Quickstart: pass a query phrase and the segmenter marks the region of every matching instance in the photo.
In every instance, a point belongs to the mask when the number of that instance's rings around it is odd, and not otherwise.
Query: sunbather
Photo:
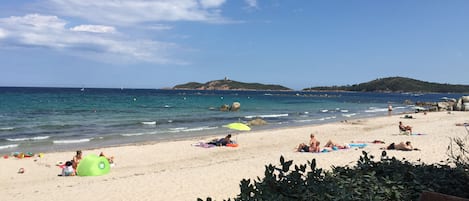
[[[225,138],[217,139],[215,139],[208,143],[209,144],[215,145],[218,146],[227,146],[225,145],[233,143],[231,139],[231,134],[228,134]]]
[[[410,141],[406,141],[408,142],[401,142],[397,144],[393,143],[391,143],[388,147],[387,145],[386,149],[391,150],[400,150],[405,151],[420,150],[416,148],[412,148],[414,147],[412,146]]]
[[[297,148],[297,151],[302,152],[318,152],[320,151],[319,144],[320,146],[320,142],[315,138],[314,134],[311,134],[310,136],[310,140],[308,145],[307,145],[304,143],[299,144]]]
[[[408,125],[402,125],[404,124],[400,121],[399,123],[399,127],[400,131],[406,132],[409,131],[411,135],[412,133],[412,127]]]
[[[348,148],[347,146],[338,144],[339,143],[332,142],[330,139],[325,145],[326,148],[330,148],[335,150],[336,149],[344,149]]]

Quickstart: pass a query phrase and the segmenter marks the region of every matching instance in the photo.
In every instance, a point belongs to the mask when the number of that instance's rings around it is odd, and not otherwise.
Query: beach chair
[[[399,135],[411,135],[410,131],[408,130],[403,130],[400,128],[398,128],[399,132]]]

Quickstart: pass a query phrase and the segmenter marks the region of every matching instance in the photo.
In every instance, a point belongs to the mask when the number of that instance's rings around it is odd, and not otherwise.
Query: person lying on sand
[[[219,146],[227,146],[225,145],[230,144],[234,142],[231,139],[231,134],[229,134],[225,137],[220,139],[215,139],[207,143],[208,144]]]
[[[330,148],[334,150],[339,149],[343,149],[350,148],[345,145],[341,145],[330,140],[325,144],[326,149],[327,148]]]
[[[393,143],[392,143],[384,149],[391,150],[400,150],[404,151],[421,150],[417,148],[413,148],[413,147],[410,141],[406,141],[408,142],[401,142],[397,144]]]
[[[113,165],[114,163],[114,157],[113,156],[109,157],[105,156],[103,152],[100,152],[99,156],[102,157],[104,157],[108,160],[109,164]]]
[[[469,126],[469,123],[457,123],[454,125],[459,126]]]

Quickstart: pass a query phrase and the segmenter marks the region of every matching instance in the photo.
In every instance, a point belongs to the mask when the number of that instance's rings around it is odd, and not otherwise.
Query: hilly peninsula
[[[292,90],[292,89],[279,85],[266,84],[254,83],[248,83],[240,82],[232,80],[225,79],[223,80],[218,80],[210,81],[205,83],[191,82],[174,86],[173,89],[181,89],[204,90],[261,90],[282,91],[288,91]]]
[[[363,83],[351,85],[339,86],[325,86],[306,88],[302,90],[307,91],[344,91],[367,92],[409,92],[442,93],[469,93],[469,85],[457,85],[436,83],[423,81],[409,78],[401,77],[390,77],[386,78],[382,78]]]

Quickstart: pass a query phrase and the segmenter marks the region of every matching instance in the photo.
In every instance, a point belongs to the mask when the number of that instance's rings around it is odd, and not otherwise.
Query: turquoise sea
[[[411,111],[413,106],[403,104],[405,100],[418,101],[438,101],[441,97],[458,98],[463,94],[356,93],[342,92],[310,92],[294,91],[290,92],[256,91],[210,91],[143,89],[55,88],[0,87],[0,153],[25,152],[45,152],[92,148],[150,141],[164,141],[202,136],[221,135],[236,132],[222,126],[234,122],[246,122],[258,117],[267,121],[269,125],[252,127],[257,130],[314,124],[357,118],[387,115],[387,104],[392,103],[395,113]],[[230,105],[234,102],[241,102],[241,109],[236,112],[220,112],[219,107],[224,104]]]

